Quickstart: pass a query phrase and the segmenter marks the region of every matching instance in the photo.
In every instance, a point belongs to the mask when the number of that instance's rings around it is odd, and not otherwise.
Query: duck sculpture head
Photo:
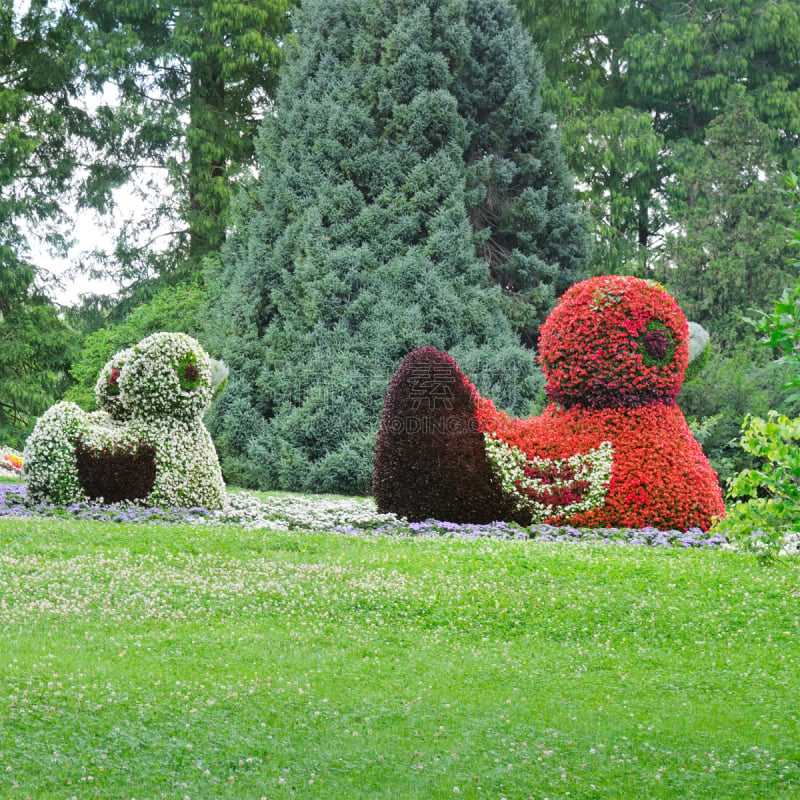
[[[689,327],[686,317],[674,299],[656,282],[633,277],[612,275],[593,278],[576,284],[567,291],[541,328],[539,358],[547,380],[546,389],[549,400],[567,409],[578,406],[594,408],[638,407],[656,402],[673,403],[679,391],[689,358]]]
[[[101,400],[108,395],[108,388],[114,385],[117,393],[113,396],[131,418],[147,420],[161,418],[184,420],[200,420],[208,408],[213,392],[210,358],[196,340],[183,333],[156,333],[150,335],[135,346],[116,355],[102,370],[96,389],[97,404],[108,406]],[[103,390],[100,383],[106,379],[106,386]],[[116,372],[113,365],[122,362]]]

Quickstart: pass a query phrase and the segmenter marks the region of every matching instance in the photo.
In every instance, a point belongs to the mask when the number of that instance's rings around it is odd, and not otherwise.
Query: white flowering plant
[[[38,503],[66,504],[102,498],[101,489],[89,487],[76,454],[77,444],[107,461],[106,471],[122,470],[120,459],[133,459],[154,450],[155,477],[151,492],[137,502],[150,506],[222,508],[225,498],[225,489],[215,448],[202,419],[212,397],[212,378],[209,357],[195,339],[180,333],[156,333],[141,341],[138,345],[116,354],[102,369],[94,391],[102,411],[87,413],[73,403],[63,402],[52,407],[38,421],[25,446],[24,458],[29,500]]]
[[[502,489],[513,501],[517,510],[529,512],[533,523],[539,523],[547,519],[564,515],[569,516],[599,507],[605,502],[613,465],[613,447],[608,441],[585,453],[579,453],[564,459],[528,458],[521,449],[487,433],[485,437],[486,452],[494,473]]]

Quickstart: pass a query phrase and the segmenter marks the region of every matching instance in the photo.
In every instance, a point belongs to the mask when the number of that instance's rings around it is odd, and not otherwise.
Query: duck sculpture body
[[[380,509],[416,519],[434,518],[462,522],[516,521],[522,524],[541,522],[590,527],[657,527],[663,529],[707,528],[725,512],[717,477],[690,430],[676,401],[688,360],[688,322],[674,299],[657,282],[624,276],[605,276],[578,283],[566,292],[541,329],[539,356],[547,381],[548,404],[541,416],[524,419],[512,418],[481,397],[451,357],[433,348],[419,348],[409,355],[398,370],[387,395],[374,465],[373,490]]]

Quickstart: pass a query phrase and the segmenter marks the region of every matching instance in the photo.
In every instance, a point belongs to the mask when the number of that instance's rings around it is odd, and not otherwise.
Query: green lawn
[[[488,540],[361,538],[302,532],[250,532],[232,528],[162,527],[29,519],[0,521],[0,798],[337,798],[691,798],[800,798],[800,577],[796,565],[761,568],[752,556],[722,551],[692,551]]]

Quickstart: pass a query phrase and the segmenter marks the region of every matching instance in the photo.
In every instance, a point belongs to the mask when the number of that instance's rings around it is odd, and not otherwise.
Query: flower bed
[[[0,475],[7,477],[13,477],[17,478],[21,477],[23,465],[23,457],[22,453],[7,447],[2,447],[0,450]]]
[[[675,548],[721,548],[730,547],[725,537],[705,533],[699,529],[662,531],[655,528],[583,528],[540,524],[523,527],[514,523],[460,524],[434,520],[411,522],[391,514],[379,514],[372,499],[333,498],[324,496],[286,495],[262,498],[246,493],[227,493],[224,508],[212,511],[201,508],[147,508],[132,504],[101,505],[83,502],[62,506],[46,504],[25,505],[25,484],[0,484],[0,518],[54,517],[122,524],[164,524],[231,525],[253,530],[277,531],[304,530],[355,536],[371,535],[419,538],[445,537],[467,539],[498,539],[540,542],[584,543]]]

